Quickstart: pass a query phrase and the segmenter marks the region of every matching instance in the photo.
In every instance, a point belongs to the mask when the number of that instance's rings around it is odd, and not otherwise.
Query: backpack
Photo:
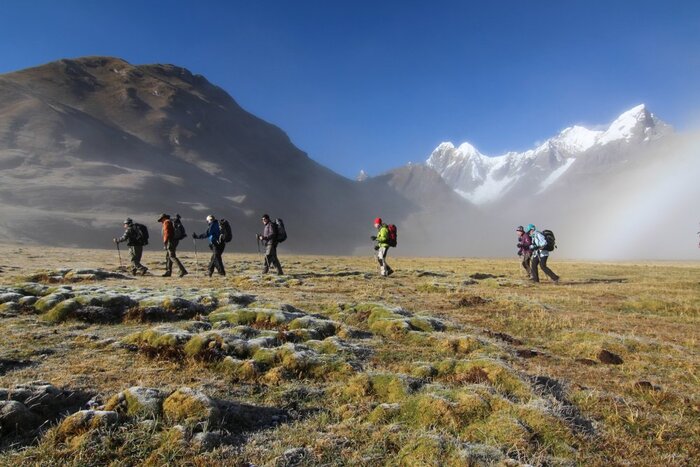
[[[227,243],[232,240],[232,232],[230,224],[227,220],[223,219],[219,219],[220,235],[220,241]]]
[[[174,238],[177,242],[183,239],[187,236],[184,226],[181,221],[181,218],[179,214],[177,214],[173,222],[174,234]]]
[[[388,230],[388,235],[387,242],[390,247],[397,247],[397,228],[394,224],[390,224],[387,226]]]
[[[276,240],[279,244],[283,242],[287,239],[287,235],[285,226],[283,220],[279,218],[275,219],[275,224],[277,228],[276,236]]]
[[[136,238],[138,243],[142,246],[148,245],[149,235],[147,227],[145,225],[137,223],[133,223],[136,231]]]
[[[556,240],[554,235],[552,231],[550,230],[543,230],[542,233],[545,238],[546,242],[546,246],[543,248],[548,251],[553,251],[556,247]]]

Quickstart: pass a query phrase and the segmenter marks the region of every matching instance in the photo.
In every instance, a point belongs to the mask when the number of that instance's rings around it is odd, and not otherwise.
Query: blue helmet
[[[533,224],[528,224],[528,226],[526,228],[526,232],[529,232],[533,230],[536,230],[536,226]]]

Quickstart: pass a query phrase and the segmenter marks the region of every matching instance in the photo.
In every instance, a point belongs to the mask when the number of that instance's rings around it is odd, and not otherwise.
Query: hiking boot
[[[394,270],[389,268],[387,272],[387,276],[388,276],[394,273]]]
[[[173,274],[170,272],[165,272],[165,273],[160,276],[162,277],[169,277]]]
[[[264,268],[262,271],[262,274],[266,274],[270,271],[269,270],[268,268]]]
[[[145,267],[140,270],[142,276],[145,276],[148,271],[148,268]]]
[[[134,269],[132,269],[131,272],[132,275],[135,276],[137,275],[138,270]]]
[[[180,271],[179,276],[181,278],[188,274],[189,273],[185,270],[181,270],[183,271]]]

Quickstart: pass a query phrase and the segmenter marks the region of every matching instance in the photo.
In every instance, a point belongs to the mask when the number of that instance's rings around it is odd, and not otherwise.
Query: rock
[[[33,362],[26,360],[1,359],[0,359],[0,376],[4,375],[9,371],[26,367],[32,365]]]
[[[203,331],[207,331],[211,330],[212,326],[211,323],[210,323],[203,321],[194,321],[188,325],[186,329],[189,331],[194,333]]]
[[[284,452],[283,455],[275,459],[275,467],[294,467],[307,464],[311,462],[312,460],[306,448],[292,448],[294,449],[289,449]]]
[[[522,345],[523,343],[522,341],[509,335],[505,333],[500,332],[496,332],[489,330],[485,330],[485,332],[488,336],[502,340],[510,344],[517,345]]]
[[[34,305],[38,299],[38,297],[34,296],[24,296],[18,300],[19,305],[27,307],[30,307]]]
[[[447,277],[447,274],[442,273],[438,273],[430,271],[416,271],[416,276],[419,277]]]
[[[22,297],[23,299],[23,295],[18,293],[8,292],[9,293],[4,293],[0,294],[0,303],[14,302],[18,302]]]
[[[528,359],[532,358],[542,354],[541,353],[534,350],[528,349],[518,349],[515,354],[519,357]]]
[[[143,417],[158,417],[161,413],[164,396],[159,390],[145,387],[135,386],[121,392],[108,401],[105,406],[105,410],[117,411],[119,413],[123,413],[130,416]]]
[[[123,309],[115,308],[110,308],[99,306],[86,306],[72,312],[76,319],[90,323],[97,323],[104,324],[115,323],[121,321],[124,315]]]
[[[598,353],[597,357],[601,362],[605,364],[609,364],[618,365],[624,363],[623,359],[618,355],[604,349],[603,349]]]
[[[223,436],[220,431],[208,431],[206,432],[196,433],[192,438],[190,442],[193,449],[200,452],[209,451],[215,448],[221,444]]]
[[[634,384],[634,388],[639,390],[648,391],[661,391],[661,387],[652,384],[651,382],[647,381],[639,381]]]
[[[177,390],[166,399],[163,404],[163,413],[165,418],[173,422],[188,425],[211,427],[216,426],[220,421],[220,411],[216,402],[203,393],[187,387],[184,387]]]
[[[7,401],[0,401],[0,433],[26,432],[36,428],[41,424],[41,420],[34,414],[22,403],[12,400]]]
[[[109,427],[117,424],[118,420],[118,414],[113,411],[81,410],[65,418],[58,428],[57,433],[57,439],[61,442],[65,441],[95,429]]]
[[[472,295],[470,296],[464,296],[459,299],[456,304],[458,307],[463,308],[471,307],[485,304],[491,301],[476,295]]]
[[[469,276],[471,279],[480,280],[500,277],[495,275],[486,273],[475,273]]]

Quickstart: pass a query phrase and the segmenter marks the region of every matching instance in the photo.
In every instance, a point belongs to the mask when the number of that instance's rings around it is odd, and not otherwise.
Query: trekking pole
[[[117,241],[116,245],[118,252],[119,261],[120,269],[123,269],[123,265],[121,256],[120,251],[119,243]]]
[[[262,253],[260,245],[261,245],[260,238],[256,233],[257,244],[258,250],[260,257],[263,257],[263,253]],[[269,265],[268,263],[267,256],[264,256],[264,261],[267,268],[269,269]]]
[[[194,237],[193,239],[194,248],[195,262],[195,274],[199,275],[198,274],[198,260],[196,243],[196,239]]]

